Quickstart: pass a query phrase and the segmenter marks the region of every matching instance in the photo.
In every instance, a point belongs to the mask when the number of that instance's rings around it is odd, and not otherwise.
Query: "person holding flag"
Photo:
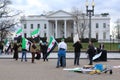
[[[13,49],[14,51],[13,58],[16,60],[18,60],[18,48],[22,45],[17,44],[17,41],[14,41]]]
[[[89,65],[93,65],[93,57],[95,54],[95,48],[92,42],[90,40],[89,43],[87,52],[89,60]]]
[[[32,61],[30,62],[34,63],[35,55],[37,51],[37,47],[35,43],[35,42],[34,40],[30,47],[30,51],[32,55]]]
[[[48,43],[46,40],[44,42],[40,44],[41,48],[41,52],[43,53],[43,61],[48,61],[47,55]]]
[[[48,43],[47,54],[45,56],[46,60],[47,58],[54,49],[58,43],[57,42],[54,38],[55,37],[51,36]]]
[[[29,41],[25,38],[23,36],[22,41],[22,55],[21,62],[22,62],[24,58],[27,63],[26,52],[27,51],[29,51],[30,43],[30,41]]]

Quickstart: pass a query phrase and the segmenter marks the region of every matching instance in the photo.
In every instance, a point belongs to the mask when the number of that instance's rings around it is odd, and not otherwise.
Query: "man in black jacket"
[[[92,42],[90,41],[89,40],[88,50],[87,51],[90,63],[89,61],[89,65],[93,65],[93,59],[92,61],[94,54],[95,56],[95,48]]]
[[[78,40],[74,45],[73,43],[75,57],[74,58],[74,65],[79,65],[79,62],[80,54],[82,46],[80,40]]]

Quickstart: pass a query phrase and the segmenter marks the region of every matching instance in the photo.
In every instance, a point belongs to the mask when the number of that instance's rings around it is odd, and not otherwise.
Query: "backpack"
[[[103,64],[95,64],[94,69],[97,70],[103,71]]]

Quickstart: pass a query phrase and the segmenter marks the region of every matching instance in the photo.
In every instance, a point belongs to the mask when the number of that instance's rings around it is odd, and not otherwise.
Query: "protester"
[[[18,60],[18,48],[22,45],[17,44],[17,42],[14,42],[13,48],[14,52],[13,57],[15,60]]]
[[[34,63],[35,56],[37,47],[35,43],[35,42],[34,40],[30,47],[30,51],[32,55],[32,61],[30,62]]]
[[[1,41],[0,43],[0,54],[1,56],[3,49],[3,45]]]
[[[27,56],[26,55],[27,51],[23,44],[24,42],[23,40],[22,43],[22,54],[21,63],[24,59],[26,63],[27,61]]]
[[[74,50],[74,65],[79,65],[80,52],[81,52],[82,45],[79,39],[77,42],[73,44]]]
[[[60,67],[60,63],[63,63],[61,65],[62,67],[66,67],[66,55],[67,45],[64,41],[64,39],[62,39],[60,43],[58,45],[58,59],[56,68],[59,68]],[[59,61],[62,60],[62,62]]]
[[[90,40],[89,42],[88,49],[87,51],[89,60],[89,65],[93,65],[93,59],[92,61],[94,54],[95,56],[95,49],[93,44]]]
[[[44,42],[40,44],[41,48],[41,51],[43,55],[43,61],[48,61],[47,55],[47,51],[48,45],[47,41],[44,41]]]

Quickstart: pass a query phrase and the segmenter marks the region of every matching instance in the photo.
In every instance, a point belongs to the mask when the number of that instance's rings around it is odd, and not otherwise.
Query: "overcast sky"
[[[30,14],[37,15],[35,14],[39,15],[43,13],[44,12],[53,11],[62,10],[71,11],[72,8],[75,7],[83,11],[84,13],[86,9],[85,4],[86,0],[12,0],[12,6],[17,9],[23,11],[25,15],[32,15]],[[94,0],[95,4],[95,14],[105,13],[109,13],[111,17],[111,23],[115,22],[119,17],[120,19],[120,12],[119,14],[120,8],[120,0]],[[92,0],[88,0],[90,6],[88,7],[91,8],[91,6]]]

